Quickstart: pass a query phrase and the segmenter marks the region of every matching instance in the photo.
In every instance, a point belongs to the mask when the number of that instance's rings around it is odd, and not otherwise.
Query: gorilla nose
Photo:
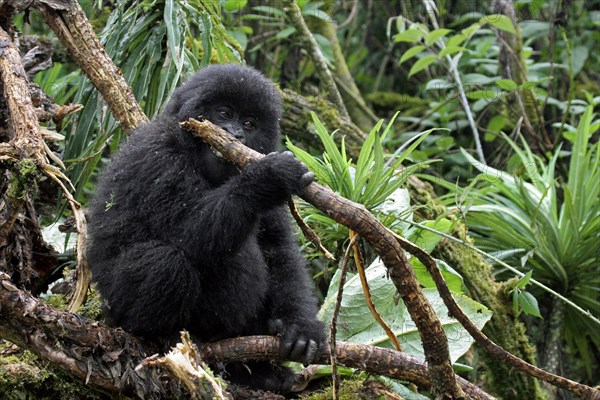
[[[245,137],[245,136],[242,129],[231,124],[226,124],[226,125],[222,127],[229,133],[231,134],[237,139],[243,142]]]

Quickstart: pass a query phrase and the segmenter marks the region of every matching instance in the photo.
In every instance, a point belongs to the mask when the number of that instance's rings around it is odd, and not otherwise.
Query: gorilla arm
[[[325,340],[324,327],[322,323],[316,319],[318,308],[305,266],[306,262],[298,250],[298,245],[293,237],[290,225],[290,217],[285,208],[281,206],[266,214],[262,220],[259,236],[260,243],[265,253],[267,263],[269,267],[270,287],[269,299],[272,312],[269,322],[270,333],[282,336],[279,358],[303,362],[305,366],[314,362],[318,357]]]
[[[259,161],[245,168],[241,174],[233,176],[217,187],[211,187],[202,172],[183,167],[185,160],[180,163],[171,161],[170,167],[160,175],[166,180],[179,174],[177,187],[148,194],[147,201],[154,203],[177,202],[174,206],[165,205],[165,209],[179,208],[178,212],[170,216],[172,220],[163,224],[159,224],[158,229],[171,226],[176,232],[163,231],[158,233],[168,239],[177,237],[180,242],[173,244],[183,248],[186,253],[193,257],[216,259],[234,253],[248,238],[253,236],[252,230],[256,229],[258,218],[264,213],[283,203],[293,193],[297,193],[312,180],[312,174],[307,173],[307,168],[289,153],[272,153]],[[173,193],[178,193],[172,200]]]

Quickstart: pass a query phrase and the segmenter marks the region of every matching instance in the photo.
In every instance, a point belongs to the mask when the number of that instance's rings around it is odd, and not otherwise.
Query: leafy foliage
[[[480,248],[500,256],[525,271],[532,269],[533,277],[564,295],[596,317],[600,317],[600,302],[597,294],[600,283],[600,267],[597,262],[597,251],[600,238],[600,178],[599,157],[600,143],[589,144],[592,126],[592,108],[588,107],[581,118],[571,152],[567,176],[563,179],[554,175],[561,151],[556,151],[547,164],[539,157],[535,155],[523,140],[520,147],[506,136],[505,140],[515,152],[515,175],[480,164],[465,152],[465,156],[482,173],[474,179],[482,185],[469,190],[472,204],[460,204],[460,210],[466,214],[466,221]],[[565,336],[588,363],[594,362],[589,358],[589,342],[600,348],[600,338],[592,333],[599,328],[597,323],[579,312],[567,310],[568,318],[565,322]],[[535,314],[535,301],[522,290],[526,279],[516,284],[513,298],[525,310]],[[458,189],[458,193],[464,194],[462,189]]]
[[[369,282],[370,292],[378,311],[396,335],[404,351],[417,357],[424,358],[420,336],[403,303],[397,296],[397,289],[387,276],[386,268],[380,260],[376,260],[365,271]],[[338,330],[337,339],[360,343],[364,343],[384,347],[393,348],[392,344],[380,325],[374,320],[366,304],[362,287],[358,275],[349,275],[344,286],[344,294],[338,319]],[[454,362],[469,349],[474,341],[457,320],[448,316],[448,311],[436,289],[424,289],[424,293],[440,319],[449,342],[451,359]],[[491,312],[484,306],[463,295],[457,295],[455,298],[461,307],[473,322],[481,329],[491,317]],[[333,278],[319,316],[321,320],[330,322],[335,306],[340,276],[339,269]]]

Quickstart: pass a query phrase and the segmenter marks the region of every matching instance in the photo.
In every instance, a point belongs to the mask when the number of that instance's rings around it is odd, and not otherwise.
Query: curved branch
[[[529,363],[513,355],[489,339],[469,318],[455,301],[434,259],[427,252],[398,235],[392,232],[404,249],[415,256],[422,262],[431,276],[451,316],[458,320],[461,324],[480,346],[495,358],[518,370],[536,378],[549,383],[555,386],[572,392],[586,399],[595,400],[600,399],[600,391],[585,385],[551,373]]]
[[[37,0],[34,4],[61,42],[68,50],[70,55],[86,74],[105,99],[111,99],[107,103],[111,111],[125,132],[130,133],[137,127],[148,120],[135,98],[121,71],[115,65],[102,46],[80,5],[74,0],[64,0],[59,3]]]

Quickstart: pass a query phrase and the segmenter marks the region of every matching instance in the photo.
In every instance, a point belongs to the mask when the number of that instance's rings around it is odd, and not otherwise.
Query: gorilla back
[[[284,205],[290,195],[299,193],[313,178],[304,165],[287,152],[277,154],[281,100],[271,82],[251,68],[228,64],[209,66],[194,75],[175,92],[162,114],[148,124],[139,128],[122,147],[100,179],[90,209],[90,242],[88,257],[94,280],[105,302],[109,321],[133,333],[169,342],[177,338],[180,330],[186,329],[198,340],[209,341],[242,335],[271,334],[281,335],[280,357],[310,363],[315,360],[324,341],[324,327],[316,318],[317,307],[303,259],[293,238],[290,218]],[[249,147],[269,155],[241,170],[221,158],[207,145],[179,127],[179,122],[189,118],[205,118],[227,130]],[[290,388],[293,375],[289,369],[264,363],[251,363],[246,366],[228,365],[227,372],[232,381],[268,390],[284,392]]]

